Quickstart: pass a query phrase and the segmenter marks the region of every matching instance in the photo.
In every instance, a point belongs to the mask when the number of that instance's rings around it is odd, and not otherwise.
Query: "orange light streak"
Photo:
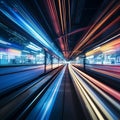
[[[59,36],[61,33],[59,21],[57,14],[57,13],[54,1],[48,0],[47,1],[49,10],[52,21],[54,21],[53,24],[56,32]]]
[[[70,10],[70,0],[68,0],[68,9],[69,21],[69,33],[71,30],[71,23]]]
[[[64,35],[64,31],[63,22],[62,12],[61,5],[61,0],[58,0],[59,7],[60,13],[60,18],[61,22],[62,32]]]
[[[65,48],[64,44],[63,43],[63,39],[61,38],[57,39],[59,40],[60,46],[63,51]]]
[[[119,4],[116,6],[110,11],[109,12],[100,22],[96,25],[95,26],[86,37],[86,34],[84,38],[83,36],[83,38],[75,48],[71,55],[71,56],[75,53],[73,52],[79,49],[79,48],[85,44],[96,31],[109,19],[118,9],[119,11],[120,5]]]
[[[77,29],[71,32],[59,37],[59,38],[64,37],[67,35],[68,36],[69,36],[73,35],[82,31],[88,30],[90,27],[91,26],[88,26],[83,28]]]
[[[91,77],[83,72],[72,66],[74,69],[84,76],[90,81],[96,85],[98,87],[103,90],[107,93],[112,96],[116,99],[120,101],[120,93],[119,92],[104,84]]]
[[[114,34],[120,31],[120,28],[117,29],[110,34],[105,37],[106,38],[101,39],[101,41],[105,40]]]
[[[108,25],[104,28],[97,34],[85,44],[85,46],[91,43],[92,42],[98,37],[102,34],[108,29],[116,23],[120,21],[120,16],[118,17]]]
[[[94,67],[90,68],[91,70],[96,71],[100,73],[108,75],[119,79],[120,77],[120,73],[116,73],[111,70],[112,71],[108,71],[103,69],[93,68]],[[104,65],[104,67],[105,67],[105,66]],[[112,67],[112,69],[113,69],[113,68]]]
[[[95,51],[94,49],[86,53],[86,56],[94,55],[95,53],[100,52],[98,51],[104,52],[113,48],[115,45],[120,44],[120,38],[119,38],[115,39],[115,40],[108,43],[104,45],[103,45],[97,49]]]

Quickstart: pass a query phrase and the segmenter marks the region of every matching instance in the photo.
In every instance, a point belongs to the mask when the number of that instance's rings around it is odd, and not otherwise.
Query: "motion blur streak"
[[[93,83],[100,88],[115,98],[120,101],[120,95],[118,91],[116,91],[108,86],[105,85],[100,82],[89,76],[83,72],[79,70],[74,67],[73,66],[74,69],[87,78]]]
[[[34,106],[34,108],[30,114],[27,118],[27,120],[30,120],[32,117],[32,119],[41,120],[46,120],[44,119],[48,120],[50,116],[51,111],[53,107],[58,93],[60,85],[61,85],[62,80],[66,67],[66,65],[57,77],[49,88],[44,95],[37,104],[35,108]],[[40,107],[41,105],[42,102],[42,108]],[[38,112],[39,110],[39,114]]]
[[[83,77],[86,82],[87,80],[87,84],[88,83],[97,91],[103,96],[106,98],[104,99],[107,99],[113,106],[119,110],[120,110],[120,106],[118,102],[117,102],[103,91],[99,88],[96,86],[91,82],[83,76],[81,75],[83,74],[80,74],[82,77],[82,79]],[[79,71],[76,70],[77,73],[79,74]]]
[[[61,53],[58,50],[54,44],[51,44],[51,40],[52,41],[50,38],[39,24],[37,24],[37,23],[34,19],[28,12],[25,8],[21,3],[20,1],[15,1],[11,2],[11,5],[12,7],[9,6],[7,2],[1,1],[0,5],[1,7],[0,6],[0,11],[7,17],[15,23],[30,35],[44,46],[60,57],[62,58],[63,57]],[[16,11],[12,8],[14,8],[18,11]]]
[[[58,0],[59,4],[60,16],[61,23],[62,31],[63,35],[64,33],[63,22],[62,11],[61,6],[61,2],[62,1]]]
[[[118,78],[119,80],[120,76],[120,73],[115,72],[117,73],[113,73],[114,71],[110,69],[109,71],[103,69],[105,69],[108,67],[106,66],[103,67],[107,67],[105,68],[101,68],[101,70],[97,68],[94,68],[94,67],[90,69],[96,71],[97,72],[111,76],[115,78]],[[108,68],[110,68],[109,66]],[[112,69],[113,69],[113,68],[112,67]]]
[[[96,27],[95,25],[95,27],[91,32],[85,39],[83,42],[84,43],[80,45],[82,46],[86,41],[87,40],[92,36],[95,31],[96,33],[96,30],[100,28],[113,14],[118,10],[120,6],[118,5],[117,7],[112,10],[111,11],[109,14],[104,17],[106,18],[102,18],[104,19],[100,21]]]
[[[73,51],[71,55],[72,56],[75,52],[76,51],[81,47],[84,45],[85,45],[86,42],[91,41],[92,42],[90,38],[91,38],[94,33],[100,28],[101,28],[102,24],[103,26],[104,24],[113,14],[119,10],[120,6],[119,4],[115,6],[114,7],[112,10],[111,9],[107,15],[104,15],[106,16],[102,18],[98,23],[99,24],[94,25],[96,26],[94,27],[93,28],[88,35],[82,38],[82,40],[80,40],[80,41],[76,46]]]
[[[120,20],[120,16],[118,17],[114,20],[108,25],[104,28],[97,34],[89,41],[86,43],[86,45],[90,43],[90,41],[93,41],[102,34],[115,24],[119,22]]]
[[[64,35],[59,37],[59,38],[64,37],[67,35],[68,36],[70,36],[74,34],[78,33],[82,31],[88,30],[90,27],[91,26],[86,26],[88,27],[84,27],[73,31]]]
[[[81,84],[78,82],[77,78],[74,75],[72,72],[73,72],[71,68],[69,68],[70,74],[73,80],[74,80],[73,83],[76,89],[76,91],[79,91],[77,93],[79,98],[81,98],[82,97],[83,100],[87,109],[88,109],[89,113],[91,114],[92,119],[96,119],[97,120],[97,116],[94,114],[94,111],[93,111],[92,107],[94,107],[95,108],[94,103],[93,106],[90,105],[90,103],[88,102],[88,100],[91,100],[86,98],[86,96],[83,94],[83,89],[81,89],[82,86],[81,86]],[[86,112],[85,110],[84,112]],[[80,97],[80,96],[82,96]]]
[[[61,31],[58,17],[56,9],[55,2],[50,0],[46,0],[48,1],[46,2],[48,7],[48,12],[52,21],[52,23],[54,27],[55,31],[57,35],[58,36],[59,36],[65,32],[66,28],[66,19],[65,21],[66,16],[65,18],[66,14],[65,15],[60,7],[60,15],[64,15],[64,17],[61,16],[60,18],[62,18],[59,20],[63,20],[61,22],[62,27],[63,27],[65,28],[61,30],[63,31]],[[67,37],[66,36],[62,39],[63,38],[58,38],[60,45],[60,46],[62,50],[63,51],[67,49],[68,48]],[[63,52],[64,56],[68,56],[66,54],[68,53],[64,52],[66,53]],[[64,11],[65,9],[65,2],[64,4]]]
[[[114,48],[114,46],[118,44],[119,46],[120,42],[120,37],[119,39],[120,35],[120,34],[118,34],[116,35],[110,39],[107,40],[109,41],[110,40],[114,40],[104,45],[99,47],[100,48],[94,49],[86,53],[86,56],[89,56],[94,54],[98,51],[107,52],[105,51],[112,49],[110,48]]]
[[[86,37],[95,26],[100,20],[101,18],[102,20],[103,15],[107,12],[114,2],[115,1],[112,1],[101,14],[95,21],[94,24],[93,24],[85,35],[84,38]]]
[[[109,37],[114,36],[115,32],[117,36],[117,32],[118,34],[120,30],[120,28],[119,28],[117,29],[116,30],[112,32],[108,35],[102,39],[100,40],[107,42],[110,41],[111,38]],[[109,38],[110,38],[110,39],[109,40]],[[108,41],[107,40],[108,38]]]
[[[40,115],[36,118],[39,120],[39,119],[44,120],[45,119],[49,119],[50,114],[53,106],[56,99],[57,94],[62,80],[66,67],[64,67],[64,68],[61,72],[57,77],[55,80],[55,82],[51,87],[50,89],[53,89],[51,93],[51,95],[49,95],[48,99],[48,103],[47,101],[46,105],[44,105],[42,110],[41,111],[44,109],[44,113],[43,111],[42,114],[38,114]]]
[[[98,110],[96,106],[90,97],[89,97],[81,83],[80,83],[75,75],[75,73],[72,69],[70,65],[69,68],[69,70],[72,77],[75,83],[75,87],[76,85],[79,93],[80,92],[82,97],[84,100],[85,104],[86,104],[88,109],[90,113],[92,118],[95,119],[95,118],[98,119],[98,118],[102,120],[104,120],[104,119],[101,114]],[[94,113],[91,112],[93,111],[89,109],[92,108],[94,112]],[[96,115],[94,114],[95,112],[96,114]],[[97,115],[97,117],[95,116]]]
[[[52,22],[54,26],[54,28],[56,32],[56,34],[60,35],[61,33],[59,21],[57,13],[56,8],[54,1],[48,0],[46,1],[47,5],[47,6],[49,10],[50,16],[52,20]]]
[[[78,88],[78,91],[80,89],[85,91],[83,92],[86,96],[86,94],[90,97],[88,98],[92,100],[94,105],[96,105],[96,107],[99,107],[99,110],[102,111],[103,115],[104,114],[107,119],[115,120],[116,119],[117,120],[119,116],[118,116],[109,108],[110,107],[106,105],[104,101],[101,101],[103,100],[99,97],[100,96],[96,94],[91,88],[92,87],[90,87],[84,82],[85,81],[81,79],[73,70],[72,66],[70,65],[69,64],[69,68],[71,76],[73,76],[72,79],[73,77],[73,81],[78,81],[76,83],[81,85],[83,87]],[[99,119],[102,119],[100,114],[98,113],[100,112],[95,111],[95,108],[93,108]],[[93,107],[92,104],[91,107]],[[90,100],[89,101],[90,103]]]

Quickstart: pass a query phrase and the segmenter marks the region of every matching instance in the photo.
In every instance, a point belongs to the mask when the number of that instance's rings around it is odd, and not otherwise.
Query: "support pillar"
[[[46,69],[47,59],[47,54],[45,50],[44,51],[44,56],[45,54],[44,59],[44,73],[46,73]]]
[[[51,58],[51,69],[53,69],[53,59],[52,54],[50,58]]]
[[[84,72],[86,69],[86,65],[85,67],[86,63],[86,55],[84,53],[83,62],[83,66]]]
[[[58,68],[59,66],[60,58],[58,58]]]

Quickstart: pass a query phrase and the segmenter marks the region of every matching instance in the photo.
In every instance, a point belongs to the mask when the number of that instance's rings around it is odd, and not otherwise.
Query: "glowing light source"
[[[24,50],[21,52],[29,53],[31,52]]]
[[[8,52],[11,53],[19,55],[21,54],[21,51],[13,49],[8,49]]]
[[[27,117],[26,119],[28,120],[32,118],[31,117],[34,119],[37,119],[40,120],[38,119],[42,120],[46,120],[44,119],[48,120],[50,116],[50,114],[52,110],[55,103],[56,98],[61,84],[63,76],[64,76],[64,71],[65,73],[66,66],[65,66],[56,78],[51,85],[47,90],[43,96],[41,98],[37,104],[30,113]]]
[[[31,51],[31,52],[36,54],[36,52],[35,51]]]
[[[33,43],[31,41],[30,44],[26,46],[26,47],[36,51],[40,51],[42,49]]]
[[[63,55],[61,53],[52,42],[52,41],[45,31],[40,24],[39,25],[22,4],[20,1],[18,1],[10,2],[10,6],[7,2],[8,1],[5,1],[0,3],[1,4],[0,11],[7,17],[11,20],[21,28],[41,44],[42,45],[48,49],[61,58],[63,58]],[[31,47],[35,50],[37,50],[37,49],[33,47],[30,44],[30,46],[26,46],[30,48]],[[15,8],[17,11],[17,12],[14,10]]]
[[[105,31],[107,30],[105,29],[107,29],[113,25],[113,23],[119,22],[120,18],[119,17],[113,22],[108,26],[105,28],[100,32],[99,33],[99,34],[94,37],[93,36],[95,33],[97,31],[104,25],[106,21],[107,21],[118,11],[119,11],[120,6],[118,5],[120,4],[115,5],[113,4],[114,2],[115,1],[112,2],[107,6],[105,10],[95,22],[91,27],[87,33],[86,33],[75,47],[74,49],[70,56],[74,56],[72,55],[77,54],[73,51],[78,51],[77,50],[85,48],[88,44],[89,42],[89,44],[93,42],[95,39],[96,41],[96,38],[100,35]],[[113,6],[113,8],[111,9],[109,9],[112,4]],[[108,11],[107,13],[105,12]]]
[[[79,75],[77,74],[79,70],[76,71],[76,68],[70,65],[69,64],[69,68],[70,74],[71,76],[76,89],[77,89],[77,93],[81,95],[79,96],[82,96],[83,100],[84,101],[86,106],[87,106],[87,110],[88,108],[90,115],[91,113],[92,118],[96,118],[94,117],[98,116],[96,117],[102,120],[102,119],[104,120],[104,116],[102,115],[100,111],[102,111],[102,112],[108,120],[109,119],[117,119],[120,117],[116,115],[112,110],[112,108],[111,110],[107,104],[106,106],[106,104],[101,97],[97,94],[96,93],[92,88],[91,90],[91,87],[87,84],[84,79],[85,79],[90,80],[88,77],[88,75],[85,76],[82,73],[82,77],[79,76],[81,76],[81,72]],[[110,91],[109,95],[112,91],[112,93],[114,96],[113,91],[115,92],[115,91],[111,89],[108,86],[106,90],[110,90],[109,93]],[[104,85],[102,86],[100,87],[105,90],[105,86]],[[101,84],[98,84],[100,85],[96,84],[98,85],[97,87],[99,86],[99,88]],[[119,97],[119,93],[117,93],[118,98]],[[91,111],[90,107],[91,107],[93,111]],[[83,75],[84,77],[84,78],[83,80]],[[97,81],[95,82],[97,83]],[[104,86],[104,88],[102,87]],[[107,92],[108,94],[108,91]]]
[[[1,40],[0,39],[0,44],[11,45],[11,43]]]
[[[89,56],[94,54],[98,52],[108,52],[112,50],[112,51],[116,49],[115,46],[119,44],[120,44],[120,38],[116,38],[116,39],[112,41],[101,46],[96,48],[97,49],[94,49],[86,53],[86,56]]]
[[[101,48],[99,47],[98,47],[93,50],[97,50]]]
[[[115,52],[115,50],[107,50],[109,51],[105,51],[104,53],[108,53]]]

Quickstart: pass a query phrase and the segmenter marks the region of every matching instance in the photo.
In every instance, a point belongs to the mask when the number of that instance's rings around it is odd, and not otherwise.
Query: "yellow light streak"
[[[81,96],[83,100],[85,104],[84,104],[89,112],[91,117],[93,118],[91,119],[95,119],[98,120],[98,119],[93,110],[91,106],[83,93],[82,89],[81,91],[81,86],[80,86],[76,77],[73,72],[73,71],[70,66],[69,64],[69,69],[71,77],[73,78],[73,82],[76,89],[77,94],[78,92],[78,97],[81,98]]]
[[[89,80],[85,77],[84,76],[82,73],[82,71],[81,71],[76,68],[75,69],[78,74],[80,74],[81,77],[95,89],[97,90],[95,91],[97,91],[102,95],[114,106],[119,110],[120,110],[120,106],[118,102],[117,102],[112,98],[109,96],[107,95],[109,94],[107,94],[101,90],[101,89],[96,86]],[[89,77],[89,79],[90,79],[90,78]]]
[[[116,49],[113,47],[118,44],[120,44],[120,38],[119,38],[115,39],[115,40],[110,42],[106,44],[101,46],[97,49],[96,50],[94,49],[86,53],[86,56],[88,56],[96,54],[98,52],[105,52],[112,49]]]
[[[74,51],[76,51],[81,47],[84,45],[86,44],[84,43],[87,43],[95,32],[109,19],[118,9],[119,11],[120,5],[119,4],[116,6],[110,11],[109,12],[106,16],[105,14],[105,16],[98,24],[97,23],[93,29],[92,28],[89,34],[88,34],[84,37],[83,38],[77,45],[74,49],[72,53],[71,56],[75,53]]]
[[[95,103],[104,114],[107,118],[108,119],[113,120],[114,119],[111,114],[107,111],[105,106],[103,106],[101,102],[103,102],[101,100],[97,98],[96,94],[88,87],[86,83],[82,80],[81,79],[75,72],[73,72],[77,79],[78,82],[79,80],[79,84],[83,85],[82,86],[81,91],[82,89],[85,96],[86,94],[86,97],[90,103],[90,104],[94,105],[90,102],[93,101],[95,101],[92,103],[96,102]],[[98,108],[96,106],[92,106],[92,107],[94,110],[97,116],[100,120],[103,119],[104,119],[100,112],[95,110]],[[74,69],[73,65],[71,69]],[[91,97],[88,97],[89,96]]]
[[[86,98],[92,108],[97,116],[100,120],[104,120],[103,116],[101,114],[98,110],[97,108],[90,97],[89,96],[87,92],[84,90],[86,89],[80,81],[80,77],[79,79],[78,77],[74,71],[72,69],[71,72],[72,70],[71,74],[73,74],[73,78],[75,82],[76,80],[77,87],[78,85],[78,90],[82,89],[81,90],[82,92]],[[71,69],[70,67],[69,69]],[[75,78],[76,78],[77,79],[75,79]],[[93,116],[93,115],[92,114],[92,116]],[[94,119],[95,119],[95,118],[94,117]]]
[[[64,34],[64,30],[63,23],[62,11],[61,6],[61,0],[58,0],[59,7],[60,13],[60,17],[62,29],[62,33]]]

